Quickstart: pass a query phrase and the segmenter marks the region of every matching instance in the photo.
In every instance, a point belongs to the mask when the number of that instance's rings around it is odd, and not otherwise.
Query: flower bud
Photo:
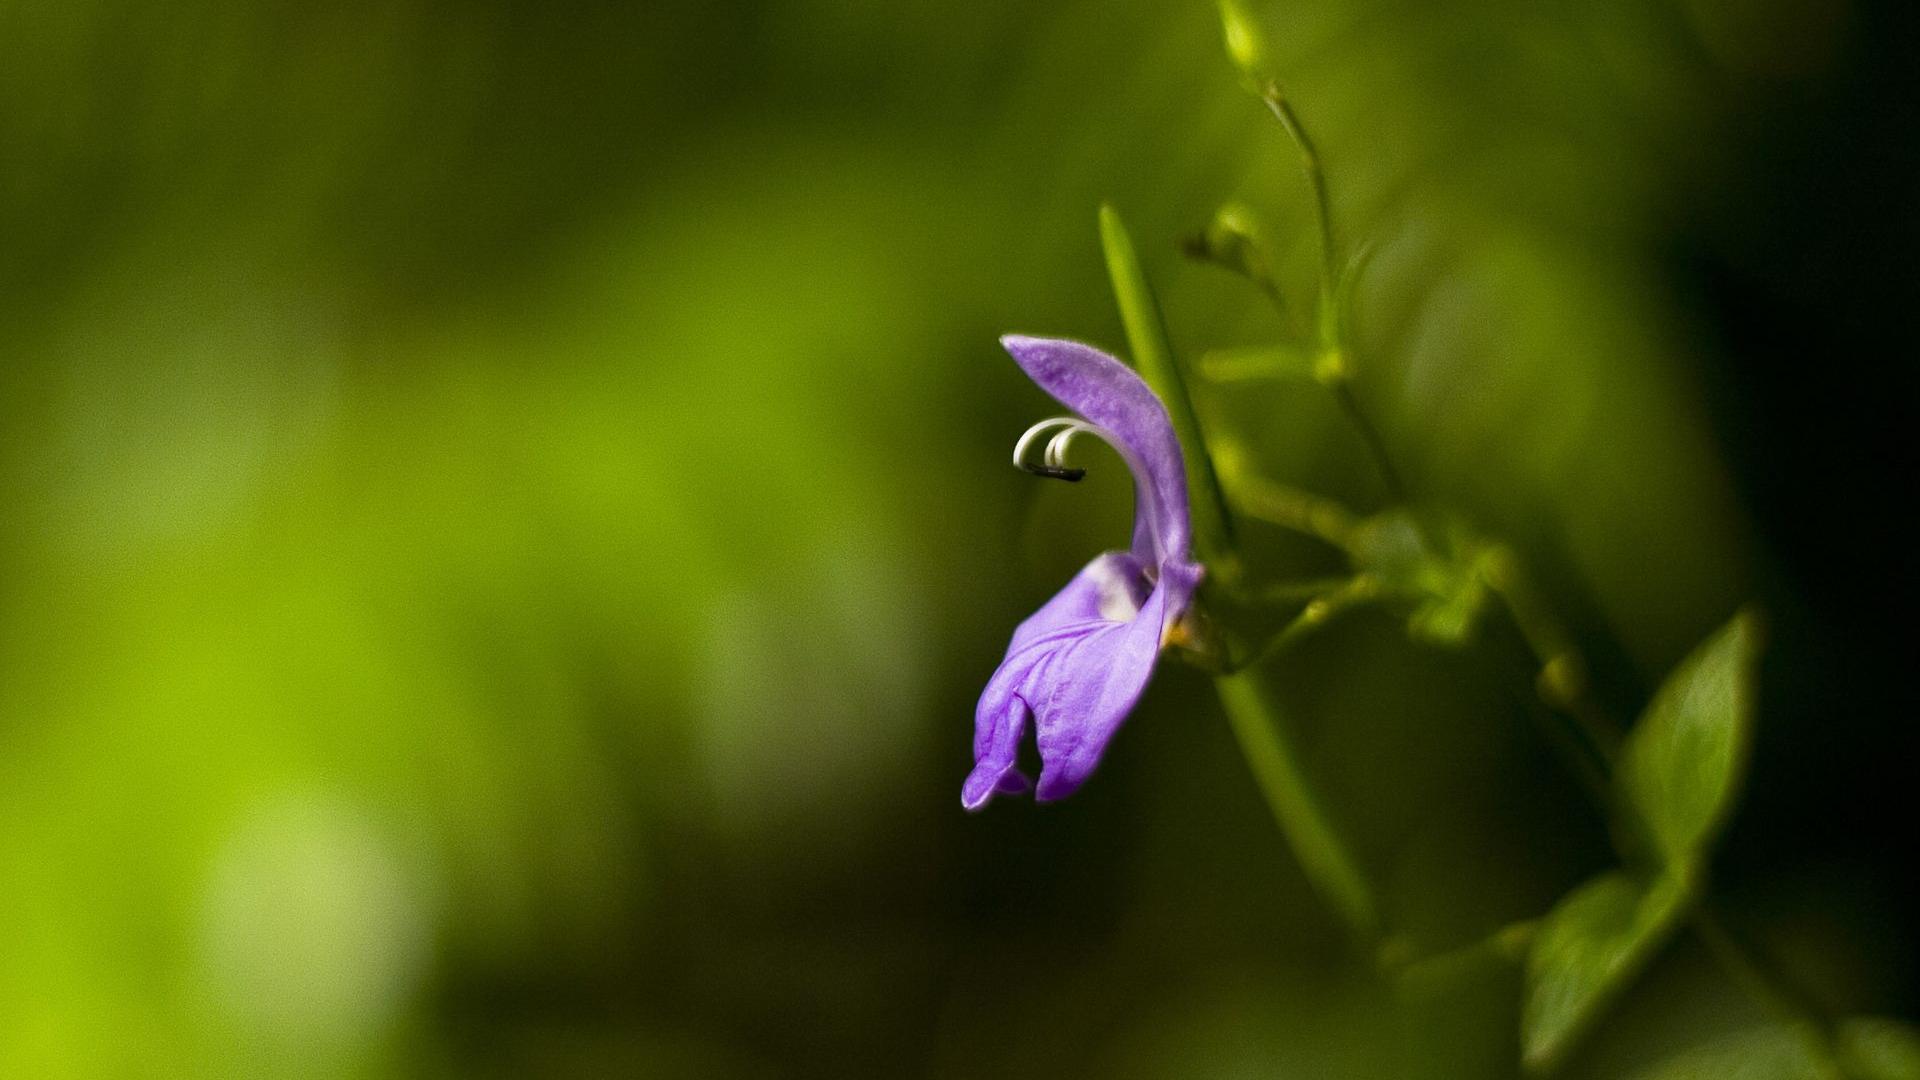
[[[1203,230],[1185,240],[1184,248],[1190,257],[1212,263],[1249,279],[1278,300],[1280,291],[1273,275],[1273,264],[1263,226],[1251,208],[1242,203],[1232,202],[1222,206]]]
[[[1224,39],[1230,59],[1257,92],[1274,79],[1269,48],[1265,37],[1241,0],[1219,0]]]

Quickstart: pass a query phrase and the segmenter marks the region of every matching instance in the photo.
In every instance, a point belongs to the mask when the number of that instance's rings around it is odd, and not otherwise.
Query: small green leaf
[[[1408,630],[1415,639],[1437,646],[1456,648],[1463,646],[1470,640],[1487,605],[1488,594],[1483,582],[1476,576],[1464,573],[1455,576],[1450,591],[1419,603],[1408,618]]]
[[[1522,1021],[1522,1058],[1528,1070],[1540,1074],[1555,1068],[1578,1039],[1667,939],[1685,909],[1687,891],[1679,881],[1663,876],[1648,884],[1624,872],[1612,872],[1590,880],[1566,896],[1542,921],[1528,954]]]
[[[1617,785],[1622,801],[1663,864],[1688,877],[1696,873],[1735,802],[1748,755],[1755,708],[1756,669],[1761,640],[1758,615],[1746,609],[1695,650],[1668,677],[1626,740],[1617,772]]]
[[[1845,1073],[1855,1080],[1920,1080],[1920,1030],[1899,1021],[1881,1018],[1863,1018],[1848,1021],[1840,1026],[1837,1041],[1837,1053]]]
[[[1283,316],[1292,318],[1292,313],[1274,272],[1275,263],[1268,231],[1255,211],[1243,203],[1229,202],[1218,209],[1206,228],[1182,241],[1182,248],[1189,257],[1212,264],[1247,279],[1265,293]]]

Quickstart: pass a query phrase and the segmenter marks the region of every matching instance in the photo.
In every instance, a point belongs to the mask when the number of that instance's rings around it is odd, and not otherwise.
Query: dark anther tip
[[[1083,468],[1071,468],[1042,465],[1027,465],[1022,467],[1033,475],[1071,482],[1078,482],[1085,477],[1087,471]]]

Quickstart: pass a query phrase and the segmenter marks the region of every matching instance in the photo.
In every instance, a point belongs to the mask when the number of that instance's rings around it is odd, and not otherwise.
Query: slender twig
[[[1394,465],[1383,438],[1358,401],[1348,381],[1343,378],[1332,382],[1331,388],[1343,411],[1353,424],[1374,462],[1390,498],[1396,502],[1405,502],[1406,490],[1399,472]]]
[[[1339,301],[1339,260],[1330,198],[1319,153],[1309,133],[1277,83],[1268,82],[1260,95],[1298,150],[1301,168],[1312,196],[1320,253],[1321,314],[1320,323],[1320,348],[1335,363],[1323,380],[1331,387],[1344,413],[1353,423],[1379,471],[1390,497],[1398,503],[1406,500],[1406,489],[1377,428],[1372,422],[1349,387],[1346,367],[1349,343],[1345,341],[1344,319],[1336,309]]]
[[[1824,1006],[1801,988],[1754,942],[1737,936],[1708,898],[1698,900],[1689,924],[1725,972],[1753,1000],[1800,1038],[1822,1080],[1854,1080],[1836,1053],[1835,1022]]]
[[[1361,574],[1346,580],[1336,588],[1309,602],[1299,615],[1252,654],[1234,666],[1234,670],[1242,670],[1258,665],[1286,650],[1321,629],[1339,615],[1378,599],[1383,591],[1381,582],[1371,574]]]
[[[1299,765],[1299,752],[1292,740],[1290,723],[1261,683],[1257,672],[1244,670],[1215,680],[1225,713],[1266,802],[1312,885],[1345,921],[1360,945],[1370,947],[1378,935],[1378,909],[1369,884]]]
[[[1299,606],[1333,593],[1349,583],[1351,579],[1345,575],[1290,581],[1284,581],[1253,590],[1243,590],[1237,597],[1244,603],[1254,606]]]
[[[1587,665],[1573,639],[1530,578],[1516,552],[1509,545],[1496,544],[1481,561],[1481,574],[1488,587],[1502,602],[1525,643],[1540,665],[1535,689],[1546,703],[1566,712],[1579,725],[1584,740],[1610,761],[1622,741],[1621,729],[1592,696]]]
[[[1233,486],[1232,502],[1242,514],[1320,540],[1339,549],[1350,549],[1358,522],[1352,512],[1334,500],[1254,475],[1240,475]]]
[[[1277,83],[1268,83],[1261,93],[1262,100],[1281,124],[1299,151],[1302,169],[1314,200],[1321,258],[1322,297],[1329,298],[1333,295],[1337,276],[1336,250],[1329,195],[1317,149],[1294,110]]]

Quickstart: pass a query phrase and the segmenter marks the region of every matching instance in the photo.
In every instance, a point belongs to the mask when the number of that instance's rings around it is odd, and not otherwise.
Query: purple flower
[[[1095,769],[1107,744],[1145,690],[1164,643],[1188,608],[1204,569],[1191,560],[1187,489],[1182,454],[1166,410],[1147,384],[1120,360],[1078,342],[1009,335],[1001,343],[1039,387],[1079,415],[1044,421],[1030,429],[1015,448],[1015,463],[1044,475],[1076,480],[1082,472],[1065,467],[1066,450],[1075,436],[1088,433],[1107,441],[1129,463],[1137,492],[1131,549],[1101,553],[1048,602],[1016,628],[1004,658],[982,694],[976,710],[975,767],[963,785],[963,806],[977,810],[997,794],[1021,794],[1034,786],[1016,765],[1018,749],[1031,720],[1042,765],[1035,798],[1052,801],[1074,793]],[[1029,449],[1050,430],[1043,465],[1028,464]]]

